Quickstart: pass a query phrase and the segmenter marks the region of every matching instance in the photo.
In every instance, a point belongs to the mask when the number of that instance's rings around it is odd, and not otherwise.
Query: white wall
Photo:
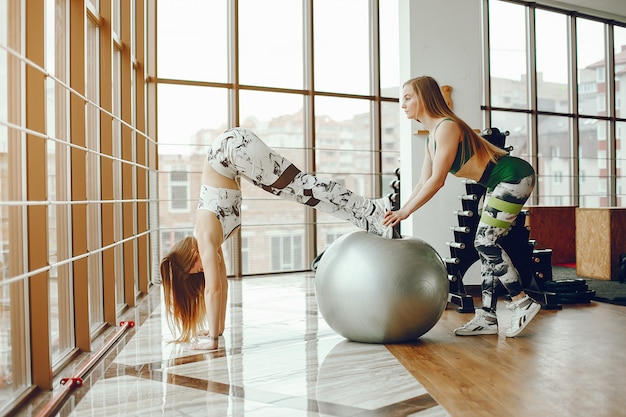
[[[449,0],[436,2],[431,0],[400,0],[400,27],[401,83],[411,78],[422,75],[431,75],[442,85],[452,85],[453,110],[472,127],[482,130],[480,106],[482,102],[481,65],[481,21],[479,0]],[[461,180],[449,174],[445,186],[433,199],[401,224],[402,235],[419,237],[429,243],[444,257],[450,257],[450,251],[446,243],[455,239],[450,227],[458,225],[457,217],[452,212],[462,208],[458,195],[465,194],[465,188]],[[404,204],[418,180],[424,155],[425,137],[413,134],[424,127],[414,121],[405,120],[401,124],[401,196]]]

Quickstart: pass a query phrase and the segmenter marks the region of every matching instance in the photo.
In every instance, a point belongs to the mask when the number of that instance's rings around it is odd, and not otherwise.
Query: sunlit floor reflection
[[[73,416],[141,416],[156,415],[179,416],[352,416],[449,416],[389,352],[384,345],[366,344],[349,342],[329,328],[317,311],[313,273],[304,273],[230,280],[226,331],[220,340],[221,350],[205,353],[186,349],[184,345],[170,343],[171,335],[164,317],[161,287],[156,285],[142,302],[150,305],[146,320],[134,328],[124,344],[106,364],[99,379],[90,381],[90,387],[81,398],[66,403],[62,414]]]

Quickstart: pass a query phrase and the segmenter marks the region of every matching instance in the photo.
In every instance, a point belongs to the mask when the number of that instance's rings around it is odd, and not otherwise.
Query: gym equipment
[[[557,301],[564,304],[581,303],[590,303],[591,299],[596,295],[595,291],[589,289],[586,280],[578,278],[574,279],[564,279],[544,282],[544,290],[556,294]]]
[[[400,168],[396,168],[395,173],[396,179],[392,180],[389,185],[393,192],[388,195],[388,197],[391,201],[392,205],[392,211],[396,211],[400,209]],[[401,238],[401,224],[400,222],[393,227],[393,238]]]
[[[422,240],[412,237],[386,239],[361,231],[356,231],[341,236],[328,247],[317,264],[315,287],[319,311],[330,327],[348,340],[366,343],[396,343],[414,341],[433,327],[441,317],[447,305],[449,285],[445,264],[434,248]]]

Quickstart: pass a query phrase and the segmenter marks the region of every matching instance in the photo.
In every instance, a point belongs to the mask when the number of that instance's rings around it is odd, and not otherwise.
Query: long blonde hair
[[[465,149],[466,141],[462,141],[461,155],[463,160],[468,151],[473,155],[478,155],[480,160],[490,160],[495,162],[499,156],[506,155],[508,152],[494,145],[478,134],[465,122],[461,119],[450,109],[445,100],[439,85],[435,79],[429,76],[420,76],[409,80],[404,83],[404,86],[409,85],[421,100],[427,113],[432,117],[443,117],[450,118],[459,125],[465,138],[466,138],[470,149]]]
[[[164,295],[165,308],[168,324],[177,342],[189,342],[195,339],[199,330],[206,321],[206,307],[204,297],[205,280],[202,274],[190,274],[189,272],[195,263],[198,255],[197,240],[192,236],[188,236],[176,243],[162,260],[160,266]]]

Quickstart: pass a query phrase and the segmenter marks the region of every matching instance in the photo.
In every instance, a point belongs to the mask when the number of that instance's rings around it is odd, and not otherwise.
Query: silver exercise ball
[[[317,266],[315,284],[317,302],[320,313],[331,328],[349,340],[366,343],[396,343],[414,341],[433,327],[441,317],[446,307],[449,289],[447,269],[442,259],[432,246],[417,238],[385,239],[360,230],[341,236],[326,249]]]

